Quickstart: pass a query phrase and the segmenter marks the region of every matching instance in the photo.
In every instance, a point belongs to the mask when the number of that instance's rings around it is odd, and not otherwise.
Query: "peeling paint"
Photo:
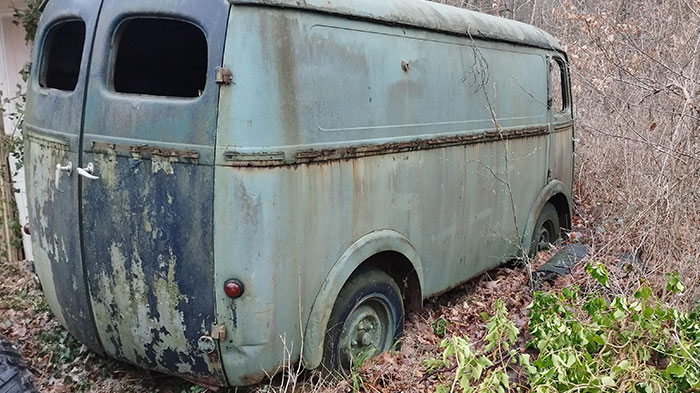
[[[90,182],[84,192],[86,224],[85,248],[91,262],[88,268],[88,278],[94,293],[95,320],[108,353],[120,359],[153,369],[186,375],[211,383],[220,383],[220,365],[217,352],[213,358],[197,350],[197,342],[202,335],[207,335],[215,320],[213,298],[201,295],[211,293],[213,276],[211,210],[206,203],[211,197],[212,171],[202,164],[197,166],[155,159],[166,166],[156,171],[134,171],[130,164],[131,157],[116,155],[114,163],[107,161],[109,178],[118,179],[118,187],[112,189],[98,182]],[[104,156],[104,153],[94,153],[92,157]],[[100,244],[110,244],[107,250]],[[176,198],[182,194],[188,198]]]
[[[149,216],[149,211],[148,207],[145,207],[142,212],[142,224],[145,231],[149,233],[153,233],[153,228],[150,221]]]
[[[177,158],[159,156],[157,155],[152,155],[152,173],[155,174],[161,171],[168,175],[173,175],[174,173],[172,165],[173,162],[177,162]]]
[[[167,350],[184,354],[193,351],[184,334],[186,330],[183,314],[178,311],[180,302],[187,301],[187,296],[180,293],[174,273],[177,258],[171,253],[160,262],[168,265],[167,275],[155,274],[151,277],[146,277],[142,266],[143,262],[136,251],[128,260],[122,251],[122,246],[113,242],[110,248],[112,270],[101,275],[94,307],[96,317],[101,323],[110,325],[104,341],[112,344],[106,351],[119,354],[129,361],[139,364],[148,359],[158,364],[166,363],[163,357]],[[184,373],[191,373],[191,366],[186,355],[184,359],[179,355],[181,359],[177,364],[177,371]],[[155,296],[156,309],[149,308],[149,299],[151,295]],[[154,282],[152,289],[146,282]]]
[[[97,174],[100,178],[101,183],[109,190],[112,191],[116,189],[118,184],[117,170],[116,166],[117,160],[116,152],[112,151],[108,151],[101,154],[95,154],[94,156],[95,168],[97,168]]]
[[[37,130],[27,122],[25,136],[26,167],[25,172],[28,196],[29,222],[32,232],[31,238],[34,257],[34,265],[50,308],[58,320],[79,340],[96,351],[102,352],[92,321],[85,284],[78,240],[79,229],[76,198],[76,179],[64,174],[60,180],[61,193],[55,187],[55,164],[65,165],[68,161],[77,162],[74,152],[70,150],[71,142],[37,133]]]

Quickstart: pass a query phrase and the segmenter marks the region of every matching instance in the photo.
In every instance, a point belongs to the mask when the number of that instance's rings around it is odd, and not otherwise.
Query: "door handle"
[[[94,164],[89,162],[86,168],[80,168],[80,167],[76,168],[76,173],[81,176],[91,180],[97,180],[100,178],[98,177],[93,175],[94,169]]]
[[[70,176],[72,172],[73,166],[72,167],[72,162],[69,161],[67,164],[62,166],[60,163],[56,165],[55,174],[55,188],[60,192],[64,192],[59,187],[60,180],[62,172],[65,172]]]

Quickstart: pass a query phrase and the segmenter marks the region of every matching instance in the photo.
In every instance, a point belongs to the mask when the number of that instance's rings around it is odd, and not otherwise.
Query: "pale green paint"
[[[43,124],[45,114],[59,104],[71,109],[59,118],[67,124],[45,124],[69,135],[66,155],[42,152],[48,142],[29,142],[28,186],[37,185],[32,206],[33,224],[48,235],[38,240],[38,268],[52,308],[65,321],[66,306],[56,303],[52,262],[70,261],[64,239],[48,242],[54,227],[67,235],[78,230],[64,217],[43,218],[51,206],[65,209],[77,220],[77,175],[70,178],[70,195],[47,194],[55,165],[70,159],[77,165],[79,151],[89,151],[91,139],[117,144],[137,144],[143,138],[161,147],[199,150],[198,167],[153,155],[149,169],[141,157],[134,157],[152,177],[138,183],[139,191],[122,187],[128,177],[119,165],[116,152],[85,155],[94,162],[110,204],[127,207],[134,192],[150,203],[158,193],[158,204],[145,203],[133,233],[119,233],[123,241],[113,241],[90,295],[94,322],[106,351],[138,364],[149,345],[155,352],[156,369],[164,364],[165,351],[199,355],[190,336],[209,335],[208,323],[192,329],[178,307],[188,309],[190,317],[208,321],[215,311],[217,323],[226,326],[226,338],[219,343],[220,358],[230,385],[251,385],[284,365],[301,359],[308,368],[320,365],[327,320],[339,291],[357,267],[377,252],[394,251],[404,255],[418,275],[421,297],[435,295],[521,253],[527,247],[539,211],[552,196],[564,195],[571,204],[573,133],[569,115],[554,117],[546,110],[548,58],[561,52],[552,36],[528,25],[428,2],[413,0],[232,0],[223,62],[233,73],[233,84],[221,87],[215,140],[213,144],[213,116],[207,116],[208,134],[199,129],[183,101],[164,112],[157,112],[158,105],[170,105],[172,100],[114,95],[104,81],[109,63],[109,23],[100,26],[90,98],[86,107],[90,128],[84,135],[83,148],[78,147],[83,90],[73,92],[70,103],[33,85],[35,92],[28,106],[32,124]],[[185,291],[175,277],[212,261],[176,257],[172,247],[146,262],[138,250],[125,252],[129,245],[164,238],[168,231],[156,218],[174,204],[208,211],[213,189],[214,283]],[[410,151],[384,151],[365,157],[300,164],[298,155],[303,152],[416,143]],[[468,136],[500,135],[524,128],[550,130],[526,138],[433,148],[425,141]],[[156,191],[173,178],[201,186],[199,195],[173,189],[164,194]],[[223,284],[232,277],[245,284],[245,294],[234,302],[223,294]],[[142,107],[153,111],[130,127],[122,127],[121,115]],[[216,310],[188,307],[194,300],[216,298]],[[192,375],[192,364],[180,359],[171,371]],[[248,159],[251,166],[273,161],[273,167],[231,167]],[[114,216],[102,223],[118,228],[122,217]],[[220,369],[215,356],[204,359],[212,370]],[[146,274],[147,263],[158,264],[158,273]],[[214,182],[201,169],[213,164]],[[114,4],[109,5],[116,15],[127,11]],[[566,130],[552,135],[556,123]],[[162,326],[168,334],[151,335]],[[217,90],[210,79],[207,94]],[[206,108],[206,115],[216,113],[217,107]],[[195,231],[182,244],[201,235]],[[112,306],[124,313],[115,318]],[[220,43],[223,36],[208,37]],[[198,206],[184,206],[195,199]]]
[[[338,13],[371,18],[377,14],[352,2],[333,3],[333,13],[309,13],[302,8],[323,9],[325,2],[308,3],[287,8],[235,3],[232,8],[224,61],[234,74],[233,84],[222,89],[215,161],[215,262],[216,288],[233,276],[245,282],[247,293],[234,304],[217,289],[217,320],[226,325],[227,337],[221,346],[222,360],[231,385],[252,384],[282,364],[283,355],[315,368],[320,362],[327,320],[338,292],[355,268],[376,251],[392,250],[405,254],[420,274],[422,296],[438,293],[519,254],[530,218],[546,201],[539,198],[548,181],[550,136],[546,135],[480,144],[423,150],[309,164],[294,165],[297,152],[371,145],[515,129],[523,126],[548,128],[547,93],[547,56],[554,52],[505,42],[545,37],[537,29],[497,19],[492,34],[503,42],[451,35],[404,26],[393,26],[345,18]],[[226,152],[256,160],[275,158],[275,167],[231,167]],[[454,10],[459,17],[474,18],[483,26],[491,25],[492,18]],[[387,17],[394,15],[379,2],[374,3]],[[544,38],[536,45],[559,48]],[[402,59],[412,64],[408,73],[401,69]],[[408,3],[425,11],[434,5]],[[512,207],[507,184],[514,196]],[[518,37],[519,28],[528,33]]]
[[[514,42],[541,47],[547,49],[562,50],[556,39],[546,32],[533,26],[519,22],[425,0],[320,0],[229,0],[233,4],[246,5],[286,7],[351,17],[395,25],[403,25],[440,32]]]

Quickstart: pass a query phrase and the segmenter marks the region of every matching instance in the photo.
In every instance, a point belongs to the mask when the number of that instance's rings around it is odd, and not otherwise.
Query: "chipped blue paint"
[[[94,325],[84,272],[85,268],[81,253],[80,242],[79,192],[77,176],[63,176],[60,180],[61,193],[54,185],[56,164],[65,165],[70,161],[75,167],[79,162],[82,107],[91,48],[87,44],[82,51],[81,71],[76,89],[70,92],[41,88],[36,77],[28,81],[28,99],[25,115],[26,177],[29,207],[29,217],[32,230],[32,244],[35,257],[35,265],[51,309],[72,335],[95,351],[102,352],[102,347]],[[86,23],[86,42],[91,42],[101,2],[88,0],[58,0],[47,4],[37,31],[33,55],[35,69],[40,57],[40,50],[44,45],[47,31],[58,21],[81,19]]]
[[[229,5],[225,0],[168,3],[136,1],[108,2],[102,7],[98,22],[99,3],[73,0],[55,0],[46,8],[38,35],[37,48],[41,48],[46,29],[65,18],[86,20],[87,34],[78,87],[72,92],[41,88],[35,79],[31,80],[27,116],[28,166],[37,266],[50,306],[75,337],[99,352],[145,367],[183,375],[213,384],[227,384],[217,351],[206,355],[197,349],[198,338],[209,333],[216,320],[213,292],[213,155],[219,86],[214,82],[215,69],[221,65]],[[121,22],[134,15],[182,19],[200,27],[208,38],[208,76],[203,95],[191,100],[116,94],[107,82],[114,32]],[[59,193],[52,183],[54,166],[70,161],[77,167],[93,163],[99,181],[63,174],[60,185],[66,192]]]
[[[216,323],[213,294],[213,166],[212,157],[215,135],[219,86],[215,82],[215,69],[221,65],[229,4],[222,0],[162,3],[154,1],[128,0],[107,3],[103,6],[96,34],[86,103],[83,139],[83,162],[94,162],[99,181],[83,181],[82,194],[83,222],[83,244],[87,265],[87,274],[97,329],[107,353],[120,359],[149,368],[185,375],[214,384],[226,384],[217,350],[207,355],[198,350],[197,343],[200,337],[210,334],[212,325]],[[190,22],[201,28],[208,38],[208,57],[207,82],[201,95],[193,99],[179,99],[114,93],[108,82],[113,36],[121,22],[134,15],[165,16]],[[136,152],[118,146],[148,146]],[[169,154],[187,149],[190,159],[182,153]]]

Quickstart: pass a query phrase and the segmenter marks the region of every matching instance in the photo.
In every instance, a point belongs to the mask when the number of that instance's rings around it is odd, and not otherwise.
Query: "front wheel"
[[[390,349],[403,332],[403,303],[400,290],[392,278],[384,272],[376,269],[359,271],[351,277],[343,287],[334,305],[329,321],[324,342],[324,366],[329,370],[338,370],[345,375],[349,374],[353,367],[367,358]]]
[[[547,249],[559,239],[561,235],[559,216],[555,206],[549,202],[547,202],[540,213],[536,223],[531,241],[530,249],[528,254],[530,258],[534,257],[538,251]]]

